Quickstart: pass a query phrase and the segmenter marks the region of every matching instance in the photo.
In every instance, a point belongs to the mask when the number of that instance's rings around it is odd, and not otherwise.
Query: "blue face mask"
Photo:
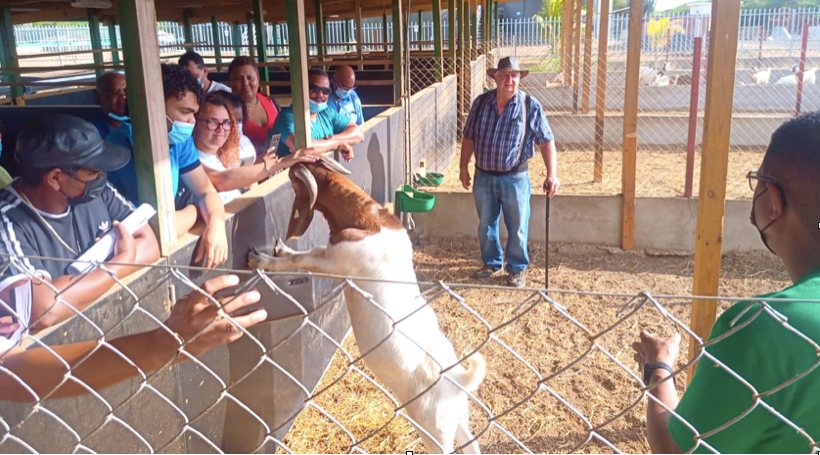
[[[2,147],[3,149],[2,140],[2,136],[0,136],[0,156],[2,156]]]
[[[340,87],[336,89],[335,93],[338,98],[343,99],[345,99],[355,90],[351,89],[345,89]]]
[[[195,124],[178,121],[173,121],[166,115],[167,120],[173,124],[168,134],[169,145],[175,145],[184,142],[192,136]]]
[[[309,104],[310,112],[313,113],[318,113],[326,109],[328,105],[327,106],[327,102],[321,103],[317,103],[313,100],[309,100]]]
[[[110,111],[107,115],[109,118],[115,121],[123,123],[126,122],[130,122],[130,117],[128,116],[120,116],[111,112]]]

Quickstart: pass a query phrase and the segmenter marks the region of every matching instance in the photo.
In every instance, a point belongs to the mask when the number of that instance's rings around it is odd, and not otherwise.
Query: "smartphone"
[[[281,134],[270,131],[265,142],[264,149],[264,153],[273,153],[275,154],[281,139]]]

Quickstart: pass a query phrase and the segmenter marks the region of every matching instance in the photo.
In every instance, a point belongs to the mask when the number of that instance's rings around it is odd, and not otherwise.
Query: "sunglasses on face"
[[[331,91],[332,90],[328,87],[324,87],[313,84],[309,84],[309,92],[312,93],[320,93],[324,95],[330,95]]]

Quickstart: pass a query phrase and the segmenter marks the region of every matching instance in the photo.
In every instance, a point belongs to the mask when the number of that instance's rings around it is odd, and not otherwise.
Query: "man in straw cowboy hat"
[[[521,69],[515,57],[504,57],[498,63],[498,67],[487,70],[487,75],[495,80],[497,88],[479,96],[474,101],[464,129],[460,165],[460,180],[466,190],[472,184],[468,165],[475,152],[475,182],[473,192],[479,219],[478,234],[483,265],[474,275],[477,279],[487,279],[499,272],[506,256],[507,283],[514,287],[523,287],[526,283],[524,273],[529,264],[529,258],[527,242],[531,191],[528,169],[528,160],[533,157],[535,146],[539,149],[547,170],[543,188],[550,198],[556,194],[558,187],[556,150],[552,132],[539,101],[518,89],[520,82],[529,72]],[[502,250],[499,232],[499,217],[503,210],[508,236],[506,248]]]

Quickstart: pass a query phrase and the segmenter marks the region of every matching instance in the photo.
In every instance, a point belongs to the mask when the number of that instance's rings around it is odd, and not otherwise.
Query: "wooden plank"
[[[138,185],[138,192],[140,201],[149,203],[157,208],[158,215],[152,219],[151,224],[158,238],[162,255],[168,256],[173,252],[176,241],[175,210],[166,122],[162,80],[159,61],[156,57],[159,53],[156,25],[157,21],[153,1],[133,0],[119,0],[118,4],[124,48],[124,57],[129,95],[129,110],[133,127],[134,156]]]
[[[574,53],[573,58],[573,79],[572,83],[573,91],[573,112],[577,112],[579,99],[581,64],[581,46],[582,24],[582,7],[581,0],[576,0],[575,5],[573,25],[573,49]]]
[[[87,10],[88,14],[88,22],[91,46],[94,51],[92,55],[94,63],[99,66],[95,70],[95,74],[98,78],[105,72],[101,68],[104,62],[102,51],[102,46],[100,28],[100,20],[96,10],[90,8]]]
[[[216,70],[221,73],[222,67],[221,32],[219,26],[219,22],[216,15],[211,16],[211,23],[214,48],[214,54],[216,65]]]
[[[570,85],[572,70],[571,60],[572,50],[572,9],[574,4],[574,0],[565,0],[563,6],[562,17],[561,50],[561,61],[563,77],[562,84],[565,87]]]
[[[242,45],[241,38],[241,34],[238,20],[232,23],[232,43],[234,50],[235,57],[241,56]]]
[[[325,34],[325,18],[323,12],[322,0],[314,0],[314,10],[316,14],[316,41],[318,61],[324,63],[326,53]]]
[[[295,123],[294,137],[297,149],[308,148],[311,142],[308,81],[306,24],[304,2],[300,0],[287,0],[288,33],[289,43],[289,57],[291,65],[292,105]]]
[[[624,106],[623,135],[622,196],[622,224],[621,247],[625,250],[633,249],[635,244],[635,201],[637,145],[637,126],[640,58],[643,26],[642,14],[643,0],[632,0],[630,4],[628,41],[627,48],[626,82]]]
[[[393,36],[393,67],[395,84],[394,85],[394,99],[395,103],[400,105],[402,96],[404,92],[404,81],[403,48],[403,43],[402,10],[401,0],[392,0],[392,14]]]
[[[194,46],[190,43],[194,43],[191,17],[192,11],[188,8],[183,9],[183,31],[185,42],[184,48],[187,50],[194,50]]]
[[[263,0],[253,0],[254,14],[254,23],[256,31],[255,36],[256,40],[257,60],[260,64],[266,62],[267,58],[267,36],[265,22],[265,13],[263,5]],[[265,66],[259,66],[260,80],[266,82],[270,80],[268,70]]]
[[[254,17],[253,13],[248,13],[246,17],[246,21],[248,40],[248,50],[250,57],[256,58],[256,48],[253,44],[257,41],[255,39],[254,24]]]
[[[706,94],[704,112],[704,125],[694,264],[693,295],[717,296],[719,282],[729,147],[730,143],[738,36],[740,5],[740,0],[726,0],[712,3],[711,28],[709,40]],[[713,300],[699,300],[693,302],[690,326],[697,335],[705,340],[711,331],[716,315],[717,302]],[[692,339],[690,343],[690,358],[697,355],[698,344]],[[694,373],[694,366],[687,377],[691,378]]]
[[[607,69],[608,38],[609,20],[609,0],[598,0],[602,1],[601,6],[599,23],[598,60],[596,94],[596,113],[595,130],[594,159],[594,171],[593,182],[601,182],[603,174],[603,156],[604,130],[606,103]]]
[[[456,0],[448,0],[448,48],[449,70],[448,74],[457,74],[456,67],[457,69],[457,49],[458,47],[456,42],[457,30],[457,13]]]
[[[443,63],[443,45],[441,25],[441,0],[433,0],[433,8],[432,12],[433,28],[434,53],[435,59],[435,73],[436,81],[441,82],[444,76]]]
[[[581,109],[583,113],[588,113],[590,109],[591,83],[592,53],[592,35],[594,24],[594,0],[587,0],[586,5],[586,19],[584,40],[583,74],[582,91],[582,96]]]
[[[111,54],[112,63],[115,65],[120,65],[120,52],[116,30],[116,26],[117,22],[115,17],[110,17],[108,20],[109,37],[109,41]]]
[[[362,36],[362,9],[361,0],[355,0],[355,26],[356,54],[359,59],[363,59]],[[360,66],[357,68],[360,70],[364,69]]]
[[[16,48],[16,41],[13,30],[11,10],[8,6],[0,7],[0,65],[5,71],[0,72],[3,81],[12,85],[10,91],[13,104],[18,105],[25,105],[24,91],[21,78],[19,72],[15,72],[9,71],[9,69],[18,68],[19,64]]]

